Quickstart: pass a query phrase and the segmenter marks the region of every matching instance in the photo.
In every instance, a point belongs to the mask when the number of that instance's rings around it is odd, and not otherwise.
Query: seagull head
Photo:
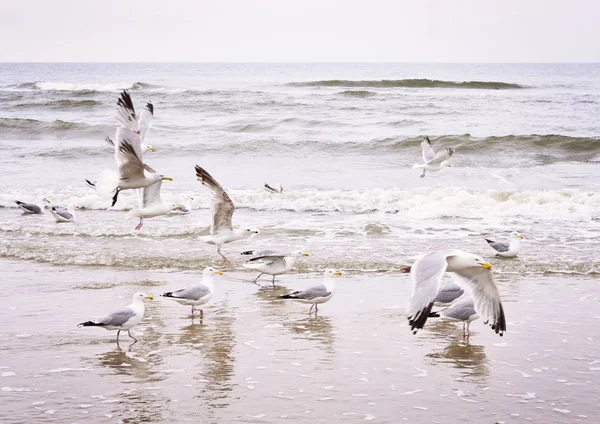
[[[221,275],[223,275],[223,272],[219,271],[212,267],[207,267],[203,272],[203,276],[205,277],[212,276],[216,274]]]
[[[308,253],[298,250],[293,252],[292,251],[292,256],[296,257],[300,257],[303,256],[308,257],[309,255]]]
[[[153,296],[146,295],[145,293],[140,292],[133,294],[133,301],[138,301],[142,302],[145,300],[152,300],[154,299]]]
[[[511,231],[510,238],[513,239],[524,239],[524,236],[523,236],[519,233],[517,231],[513,231],[512,233]]]
[[[327,278],[333,278],[339,276],[343,275],[342,274],[341,272],[334,269],[327,269],[324,273],[324,277]]]

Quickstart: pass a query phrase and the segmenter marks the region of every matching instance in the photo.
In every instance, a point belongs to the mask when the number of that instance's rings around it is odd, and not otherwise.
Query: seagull
[[[413,284],[413,291],[409,300],[408,311],[408,319],[411,331],[416,334],[418,330],[422,329],[429,316],[439,289],[442,278],[445,272],[454,272],[457,278],[455,282],[470,290],[473,297],[476,311],[494,331],[502,336],[506,329],[505,317],[499,293],[491,271],[492,266],[480,257],[461,250],[446,250],[425,254],[412,265],[410,273]]]
[[[196,164],[195,169],[197,178],[202,184],[207,186],[211,190],[213,217],[210,236],[199,237],[207,243],[217,245],[217,252],[223,259],[225,263],[230,265],[232,262],[221,253],[221,249],[224,244],[247,238],[253,234],[260,233],[255,229],[233,229],[232,222],[232,217],[235,210],[235,206],[228,195],[223,189],[221,185],[206,171]]]
[[[162,180],[142,189],[141,204],[140,208],[130,210],[127,215],[127,217],[136,217],[140,219],[139,224],[134,228],[139,231],[142,227],[144,218],[150,218],[167,214],[174,210],[183,210],[183,206],[171,203],[163,203],[160,196],[160,192],[162,185]]]
[[[424,169],[420,177],[424,178],[426,174],[426,171],[438,171],[444,167],[451,167],[448,161],[454,152],[454,148],[450,147],[436,153],[433,149],[429,137],[425,137],[425,140],[421,144],[424,164],[417,164],[413,165],[413,168]]]
[[[463,322],[463,335],[467,336],[471,334],[469,328],[471,322],[480,318],[476,311],[473,298],[467,294],[454,301],[450,306],[439,311],[430,313],[428,317],[444,317],[449,319]]]
[[[141,140],[146,134],[149,129],[149,124],[145,123],[143,119],[138,120],[131,98],[127,91],[123,91],[117,102],[117,118],[120,124],[117,130],[115,146],[115,157],[119,170],[119,179],[112,202],[111,207],[117,202],[119,192],[123,190],[143,188],[147,187],[159,181],[165,180],[172,181],[172,178],[157,173],[151,168],[142,162]]]
[[[214,292],[214,274],[223,275],[223,273],[211,267],[207,267],[203,272],[203,276],[202,281],[198,284],[193,285],[188,288],[162,294],[161,296],[172,299],[183,305],[191,305],[192,309],[192,318],[194,315],[196,305],[204,305],[210,301]],[[200,319],[203,319],[203,310],[200,308]]]
[[[488,244],[496,251],[496,255],[499,256],[511,258],[516,257],[520,249],[520,240],[525,238],[522,235],[515,231],[510,234],[509,242],[497,242],[487,239],[485,239]]]
[[[266,191],[270,193],[283,193],[283,186],[279,183],[278,183],[275,185],[279,187],[279,189],[274,188],[268,184],[266,182],[264,185],[265,192]]]
[[[23,211],[24,214],[40,214],[43,212],[42,205],[33,204],[31,203],[27,203],[16,200],[13,202],[18,205]],[[41,201],[50,204],[51,202],[47,199],[45,198]]]
[[[314,306],[316,315],[318,311],[318,304],[325,303],[331,299],[335,290],[335,277],[341,275],[341,272],[331,269],[329,269],[324,272],[324,279],[323,283],[309,288],[308,289],[292,292],[291,294],[280,296],[281,299],[294,299],[304,303],[312,303],[311,307],[309,310],[309,316],[312,312]]]
[[[464,289],[459,285],[453,282],[445,281],[441,286],[433,303],[440,304],[445,304],[450,303],[461,297],[464,293]]]
[[[303,256],[309,256],[309,254],[301,251],[295,251],[289,254],[268,253],[255,256],[242,265],[243,267],[260,271],[260,274],[251,282],[256,283],[263,274],[273,275],[272,283],[274,285],[275,281],[275,276],[287,273],[294,267],[297,259]]]
[[[56,206],[46,206],[55,219],[57,223],[68,222],[75,222],[75,209],[80,209],[80,207],[76,205],[71,205],[65,210],[60,208]]]
[[[145,310],[144,300],[153,300],[153,297],[139,292],[133,295],[132,302],[130,305],[119,309],[104,317],[93,321],[84,322],[79,324],[78,327],[96,326],[102,327],[108,330],[118,330],[117,335],[117,344],[121,330],[127,330],[129,337],[137,342],[137,339],[131,335],[130,330],[133,327],[139,324],[143,318]]]

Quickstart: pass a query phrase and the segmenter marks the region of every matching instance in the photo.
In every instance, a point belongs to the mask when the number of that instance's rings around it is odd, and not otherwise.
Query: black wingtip
[[[159,296],[166,297],[173,297],[173,292],[166,292],[168,293],[164,293]]]
[[[118,195],[120,191],[120,190],[118,187],[115,191],[115,193],[112,199],[112,202],[111,207],[113,207],[116,203],[118,199]]]
[[[241,252],[241,255],[253,255],[254,253],[254,251],[252,250],[247,251]]]
[[[493,240],[485,239],[484,240],[489,244],[493,244],[495,242]]]
[[[154,112],[154,107],[150,100],[146,105],[146,108],[153,116]]]
[[[94,187],[95,187],[95,184],[90,181],[91,180],[85,179],[86,182],[89,186]]]
[[[283,295],[278,297],[281,299],[293,299],[294,297],[290,295]]]
[[[423,328],[428,318],[432,308],[434,304],[432,301],[427,307],[421,310],[414,316],[410,316],[408,317],[410,328],[413,332],[413,334],[416,334],[418,330]]]
[[[23,202],[16,200],[13,202],[20,206],[21,204],[22,206]]]
[[[96,323],[95,323],[91,321],[86,321],[88,322],[79,323],[77,327],[97,326],[101,325]]]
[[[425,136],[425,140],[426,140],[428,144],[431,144],[431,142],[428,136]]]
[[[433,318],[435,318],[440,317],[439,312],[430,312],[428,317]]]

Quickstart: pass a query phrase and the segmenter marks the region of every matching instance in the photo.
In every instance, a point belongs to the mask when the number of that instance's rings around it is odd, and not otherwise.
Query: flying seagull
[[[429,137],[425,137],[425,140],[421,143],[422,153],[424,164],[414,164],[412,168],[423,169],[423,173],[419,177],[424,178],[426,174],[426,171],[438,171],[445,167],[450,167],[451,166],[448,161],[454,152],[454,148],[450,147],[439,151],[436,153],[433,149]]]

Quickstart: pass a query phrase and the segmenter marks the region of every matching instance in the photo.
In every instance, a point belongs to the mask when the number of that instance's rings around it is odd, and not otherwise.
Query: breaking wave
[[[526,87],[519,84],[513,83],[490,81],[461,81],[463,82],[425,79],[402,79],[400,80],[327,80],[300,82],[293,82],[288,85],[303,87],[354,87],[377,88],[452,88],[475,89],[491,89],[495,90],[506,89],[521,89]]]
[[[4,87],[5,89],[20,90],[41,90],[64,91],[104,92],[105,91],[119,91],[124,89],[133,90],[139,90],[157,87],[153,85],[141,82],[135,82],[131,83],[125,82],[100,84],[96,83],[79,83],[57,82],[47,82],[37,81],[35,82],[28,82],[6,86]]]
[[[0,139],[8,139],[17,137],[21,139],[60,138],[71,138],[85,136],[102,137],[106,134],[114,130],[114,126],[100,125],[92,125],[84,123],[79,123],[60,120],[56,120],[48,122],[32,119],[10,118],[0,118]]]

